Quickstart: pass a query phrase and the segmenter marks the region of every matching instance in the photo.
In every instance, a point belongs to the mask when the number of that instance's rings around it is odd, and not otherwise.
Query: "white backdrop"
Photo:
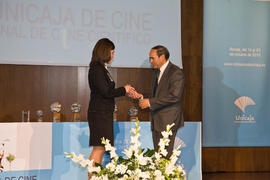
[[[52,163],[51,159],[52,153],[52,123],[1,123],[0,130],[0,142],[1,144],[0,149],[0,153],[4,152],[4,157],[2,160],[2,164],[4,168],[3,170],[6,171],[32,170],[43,169],[51,169],[51,165]],[[10,154],[14,156],[14,159],[10,164],[7,159],[6,159]]]
[[[148,60],[148,54],[151,47],[160,44],[166,46],[169,50],[171,54],[171,61],[182,67],[181,52],[181,32],[180,1],[178,0],[161,0],[150,0],[146,1],[142,0],[116,0],[112,1],[98,0],[60,0],[56,1],[52,0],[11,0],[0,0],[0,63],[5,64],[30,64],[53,65],[79,65],[88,66],[90,60],[92,49],[97,40],[104,37],[110,38],[116,44],[116,54],[112,66],[117,67],[150,67]]]

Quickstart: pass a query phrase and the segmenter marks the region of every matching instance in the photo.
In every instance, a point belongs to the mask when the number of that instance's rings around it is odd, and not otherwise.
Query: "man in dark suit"
[[[166,158],[168,159],[171,155],[173,150],[175,137],[178,129],[184,125],[183,113],[181,106],[183,94],[184,86],[184,73],[180,68],[169,61],[169,52],[166,47],[158,45],[152,48],[149,54],[149,60],[153,67],[155,71],[153,74],[152,82],[151,91],[149,98],[144,98],[139,101],[139,105],[142,109],[149,108],[151,113],[151,127],[154,146],[155,151],[158,151],[159,147],[158,144],[162,136],[161,132],[166,130],[166,126],[175,123],[172,129],[172,136],[169,137],[171,143],[165,148],[168,152]]]

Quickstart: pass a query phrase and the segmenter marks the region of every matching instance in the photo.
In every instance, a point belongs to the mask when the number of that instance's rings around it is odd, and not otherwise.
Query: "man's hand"
[[[128,93],[127,92],[127,96],[133,99],[139,99],[143,97],[142,94],[139,93],[134,89],[132,90]]]
[[[140,100],[139,103],[140,108],[143,109],[150,107],[149,99],[147,98]]]

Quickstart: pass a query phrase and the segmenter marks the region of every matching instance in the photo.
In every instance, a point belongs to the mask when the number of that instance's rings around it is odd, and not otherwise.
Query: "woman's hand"
[[[136,91],[135,90],[132,86],[127,84],[127,85],[124,86],[125,90],[126,90],[126,94],[130,94],[132,91]]]
[[[124,87],[126,88],[126,92],[127,96],[132,98],[135,99],[139,99],[143,97],[142,94],[138,93],[135,89],[136,88],[131,87],[133,86],[127,85]]]

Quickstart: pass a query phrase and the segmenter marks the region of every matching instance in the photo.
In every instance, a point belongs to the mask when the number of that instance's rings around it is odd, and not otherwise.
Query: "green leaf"
[[[100,167],[102,169],[106,168],[101,164],[95,162],[95,166],[98,167]]]
[[[118,158],[119,163],[121,164],[125,164],[129,162],[129,160],[124,158],[121,156]]]
[[[145,151],[144,156],[151,157],[155,154],[155,151],[151,149],[148,148],[146,152]]]

